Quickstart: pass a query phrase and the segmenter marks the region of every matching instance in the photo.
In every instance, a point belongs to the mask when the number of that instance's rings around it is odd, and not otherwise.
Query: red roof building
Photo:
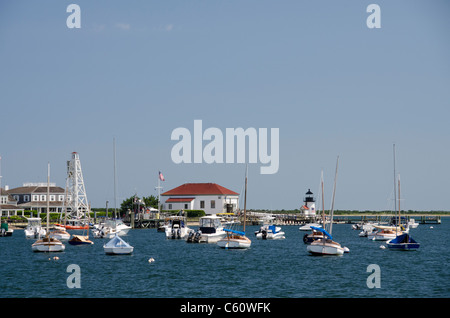
[[[161,201],[163,204],[162,210],[204,210],[206,214],[213,214],[229,212],[234,212],[239,206],[239,194],[215,183],[187,183],[161,194]]]

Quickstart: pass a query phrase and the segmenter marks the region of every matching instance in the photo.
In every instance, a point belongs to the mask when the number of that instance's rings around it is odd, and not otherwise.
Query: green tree
[[[138,208],[152,207],[157,208],[158,199],[155,196],[151,195],[149,197],[145,197],[141,198],[135,195],[132,196],[126,199],[121,203],[120,210],[121,216],[125,214],[128,210],[137,212]]]

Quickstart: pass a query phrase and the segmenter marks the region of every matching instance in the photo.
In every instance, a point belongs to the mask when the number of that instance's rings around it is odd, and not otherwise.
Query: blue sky
[[[308,188],[317,194],[321,170],[324,169],[326,208],[330,204],[336,157],[340,156],[335,208],[339,209],[382,210],[392,207],[393,169],[392,144],[397,148],[397,172],[401,173],[403,208],[414,210],[450,210],[450,204],[450,138],[450,37],[449,3],[444,1],[219,1],[7,1],[0,2],[0,155],[2,159],[2,185],[21,186],[23,182],[46,182],[47,161],[51,163],[51,180],[64,186],[66,162],[74,150],[80,154],[88,198],[93,207],[104,207],[106,200],[113,202],[113,138],[116,139],[119,201],[136,193],[140,196],[154,194],[159,169],[165,174],[164,191],[186,182],[214,182],[238,192],[242,191],[245,169],[245,164],[175,164],[171,158],[171,132],[179,126],[193,130],[194,120],[201,119],[205,128],[280,128],[279,171],[272,175],[260,175],[258,163],[249,165],[248,207],[266,209],[293,209],[299,207]],[[66,7],[73,2],[81,7],[81,29],[68,29]],[[381,7],[381,29],[368,29],[366,7],[373,2]]]

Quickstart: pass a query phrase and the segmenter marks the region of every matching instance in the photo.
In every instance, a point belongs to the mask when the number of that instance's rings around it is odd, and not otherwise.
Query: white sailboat
[[[314,240],[311,244],[307,246],[307,251],[314,255],[342,255],[346,252],[348,252],[348,248],[342,246],[337,242],[333,241],[332,234],[331,236],[333,219],[334,204],[336,185],[338,166],[339,157],[338,155],[336,166],[335,178],[333,192],[332,205],[330,213],[329,234],[325,229],[320,227],[316,227],[312,226],[311,228],[318,231],[322,232],[325,236],[321,239]]]
[[[226,233],[226,237],[223,238],[217,241],[217,245],[222,248],[229,249],[245,249],[251,247],[251,240],[245,236],[246,222],[246,210],[247,188],[247,170],[246,168],[245,185],[244,210],[243,231],[238,231],[230,229],[223,229]]]
[[[116,231],[114,237],[107,243],[103,245],[104,251],[107,254],[114,254],[118,255],[131,254],[135,248],[126,242],[120,237]],[[114,210],[114,214],[116,215],[117,202],[116,197],[117,199],[116,182],[116,156],[115,143],[115,139],[113,139],[114,164],[114,201],[115,205]]]
[[[420,247],[420,243],[416,242],[409,234],[410,233],[406,233],[398,232],[400,233],[396,233],[396,237],[395,238],[390,240],[386,243],[387,247],[391,250],[406,251],[412,251],[416,250]],[[400,176],[398,178],[398,190],[399,200],[398,219],[397,223],[400,223],[401,218],[400,215]]]
[[[49,211],[49,199],[50,193],[49,189],[50,169],[50,165],[48,162],[48,167],[47,190],[47,215],[46,220],[47,218],[46,233],[47,233],[45,237],[36,241],[36,242],[32,244],[32,252],[61,252],[65,250],[65,246],[62,242],[55,238],[49,236],[49,220],[50,216]]]

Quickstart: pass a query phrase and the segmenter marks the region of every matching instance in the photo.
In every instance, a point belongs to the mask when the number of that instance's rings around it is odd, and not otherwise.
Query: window
[[[188,209],[188,204],[184,204],[184,209]]]
[[[39,201],[39,196],[37,195],[33,195],[33,201]]]
[[[168,209],[171,210],[172,208],[172,204],[168,204]]]
[[[61,201],[64,201],[64,195],[59,195],[59,199],[57,200]]]
[[[215,200],[211,200],[211,208],[214,209],[215,207]]]
[[[29,202],[30,200],[30,196],[28,195],[24,195],[24,202]]]
[[[50,201],[55,201],[55,195],[50,195]]]
[[[200,208],[203,209],[205,208],[205,201],[200,201]]]
[[[41,201],[46,201],[46,196],[45,195],[41,195]]]

